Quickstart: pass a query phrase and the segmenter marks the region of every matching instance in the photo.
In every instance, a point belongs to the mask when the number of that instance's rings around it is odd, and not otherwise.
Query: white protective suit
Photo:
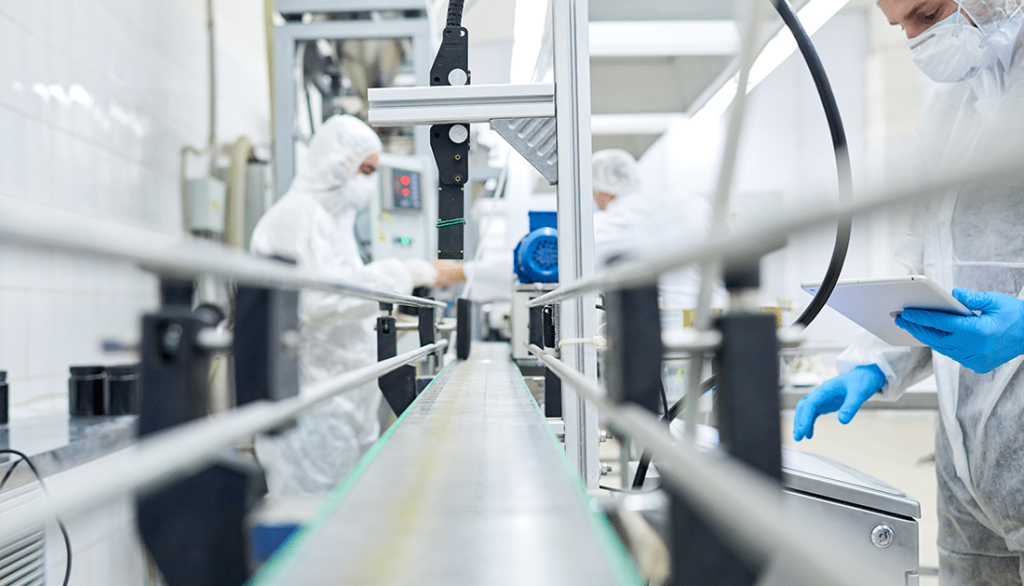
[[[617,149],[607,149],[595,153],[593,157],[594,190],[616,195],[603,211],[594,209],[595,262],[602,267],[617,256],[681,246],[700,241],[706,237],[711,215],[710,205],[702,198],[679,193],[669,194],[651,194],[644,191],[635,159],[628,152]],[[700,275],[697,267],[686,267],[662,276],[659,281],[659,292],[663,309],[692,309],[696,307],[700,288]],[[720,307],[723,295],[717,290],[715,302]]]
[[[352,116],[336,116],[326,120],[310,142],[308,154],[288,192],[259,220],[251,241],[251,252],[266,256],[276,255],[296,260],[298,265],[326,276],[372,288],[410,294],[414,282],[401,261],[391,259],[362,264],[353,228],[357,211],[368,203],[372,190],[371,178],[356,173],[366,157],[381,151],[381,141],[369,127]],[[323,495],[333,489],[379,436],[378,410],[382,396],[375,381],[334,398],[298,419],[295,427],[277,436],[258,436],[255,454],[265,469],[271,495]],[[377,302],[308,290],[301,292],[299,313],[302,329],[300,352],[300,380],[303,387],[376,362],[375,318],[380,311]]]
[[[1024,561],[1024,377],[1019,370],[1024,357],[1017,358],[988,373],[980,375],[927,348],[891,347],[864,331],[836,362],[842,372],[860,365],[877,364],[887,378],[882,394],[894,398],[909,386],[934,371],[939,392],[940,422],[936,443],[939,507],[940,583],[945,586],[1022,584]],[[1024,186],[1019,181],[994,181],[964,186],[915,209],[910,232],[896,255],[914,274],[924,274],[948,292],[955,286],[981,291],[996,291],[1024,299]],[[1013,49],[1000,56],[998,66],[971,79],[946,86],[932,99],[919,122],[918,139],[926,173],[966,168],[1024,154],[1020,140],[1024,132],[1024,71],[1021,61],[1020,14],[1016,1],[963,0],[960,5],[986,35],[1012,35]]]

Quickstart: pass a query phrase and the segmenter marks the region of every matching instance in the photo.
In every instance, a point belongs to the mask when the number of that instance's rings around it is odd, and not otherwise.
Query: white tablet
[[[973,315],[970,311],[953,297],[924,276],[906,276],[889,278],[840,280],[828,301],[827,305],[893,346],[924,346],[909,333],[895,325],[895,319],[902,310],[912,308],[928,309],[963,315]],[[817,294],[821,282],[804,283],[800,286],[811,295]]]

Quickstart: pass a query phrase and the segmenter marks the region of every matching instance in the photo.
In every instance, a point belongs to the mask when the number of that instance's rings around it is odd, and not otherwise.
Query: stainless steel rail
[[[0,208],[0,242],[20,243],[36,247],[55,248],[78,253],[84,253],[133,262],[146,269],[166,277],[191,278],[206,275],[217,275],[250,285],[284,288],[305,288],[351,296],[374,301],[417,307],[445,308],[444,303],[386,291],[379,291],[334,279],[297,267],[256,257],[237,250],[205,241],[184,239],[108,221],[27,204],[5,201]]]
[[[664,426],[651,414],[638,407],[617,405],[608,400],[603,389],[560,361],[548,355],[539,347],[531,344],[530,351],[564,381],[598,406],[606,420],[626,434],[652,454],[662,475],[709,525],[739,554],[756,565],[784,563],[788,573],[806,577],[804,584],[830,584],[840,586],[857,586],[883,582],[882,578],[874,576],[875,570],[849,558],[845,553],[854,549],[847,545],[856,539],[835,528],[825,529],[820,522],[820,518],[806,513],[791,503],[784,506],[781,486],[741,464],[728,459],[698,452],[690,442],[675,441]]]
[[[13,510],[0,509],[0,540],[33,526],[47,522],[55,515],[63,517],[81,512],[124,495],[147,492],[201,469],[212,462],[237,440],[280,426],[321,402],[371,381],[404,365],[444,348],[448,341],[441,341],[378,363],[303,388],[299,396],[276,402],[259,402],[173,428],[142,440],[137,445],[46,480],[51,499],[41,499]]]
[[[849,202],[825,204],[806,211],[797,211],[783,218],[735,235],[713,235],[703,243],[674,250],[670,248],[662,252],[642,254],[588,278],[564,285],[529,302],[530,307],[551,304],[592,291],[641,287],[654,284],[661,273],[693,263],[716,258],[742,262],[756,260],[765,254],[783,246],[790,234],[844,217],[853,216],[919,200],[937,197],[965,183],[1024,178],[1024,167],[1019,160],[1010,158],[984,168],[974,168],[971,172],[915,187],[891,192],[883,192]]]

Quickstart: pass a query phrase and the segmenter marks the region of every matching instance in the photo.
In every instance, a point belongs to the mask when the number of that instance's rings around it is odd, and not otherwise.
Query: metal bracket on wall
[[[556,117],[547,117],[508,119],[510,118],[494,119],[490,121],[491,128],[499,134],[539,172],[553,185],[558,183],[557,128]]]

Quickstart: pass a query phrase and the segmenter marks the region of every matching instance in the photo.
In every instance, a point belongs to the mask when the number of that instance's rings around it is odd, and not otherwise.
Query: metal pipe
[[[758,37],[765,11],[762,0],[750,0],[742,40],[740,56],[741,65],[736,93],[731,110],[712,214],[711,233],[722,234],[729,231],[729,213],[741,136],[747,107],[747,87],[751,69],[757,57]],[[722,277],[723,265],[720,258],[709,258],[700,265],[701,280],[696,311],[693,322],[694,329],[702,332],[710,329],[712,324],[712,302],[713,290]],[[686,434],[691,441],[695,439],[698,406],[701,396],[701,382],[704,378],[703,369],[705,356],[703,352],[695,352],[690,359],[689,374],[686,386]]]
[[[855,537],[836,528],[824,530],[818,516],[811,515],[794,501],[787,501],[784,507],[781,486],[738,462],[700,452],[687,443],[675,441],[665,427],[651,414],[638,407],[616,405],[607,399],[602,388],[532,344],[529,350],[564,381],[596,405],[611,424],[654,455],[663,476],[724,541],[740,555],[757,566],[782,562],[795,574],[806,576],[805,583],[850,586],[884,582],[876,569],[848,558],[844,553],[857,550]]]
[[[442,341],[338,376],[303,388],[298,396],[276,402],[262,401],[173,428],[147,438],[134,446],[47,480],[50,499],[38,499],[3,512],[0,527],[0,538],[13,535],[28,528],[45,523],[55,516],[64,517],[85,511],[121,496],[147,492],[201,469],[212,462],[226,449],[242,438],[280,426],[321,402],[373,380],[400,367],[444,348],[448,341]]]
[[[178,238],[97,218],[12,201],[4,203],[0,219],[0,242],[9,241],[37,247],[58,248],[72,252],[87,253],[136,263],[143,268],[163,276],[190,279],[205,275],[218,275],[249,285],[282,288],[305,288],[346,295],[374,301],[414,307],[446,307],[442,302],[367,288],[324,276],[315,272],[264,259],[208,241]]]
[[[594,275],[560,287],[527,303],[528,307],[553,304],[586,293],[599,290],[642,287],[656,282],[661,273],[710,258],[726,258],[742,261],[753,261],[767,253],[784,246],[790,234],[845,217],[858,215],[893,206],[942,196],[965,183],[1024,178],[1024,167],[1020,163],[1020,158],[1010,156],[994,165],[974,167],[971,172],[949,177],[915,187],[892,191],[884,191],[847,202],[826,202],[810,210],[794,212],[782,219],[737,234],[724,236],[714,235],[703,243],[673,250],[663,246],[664,252],[643,253]]]

